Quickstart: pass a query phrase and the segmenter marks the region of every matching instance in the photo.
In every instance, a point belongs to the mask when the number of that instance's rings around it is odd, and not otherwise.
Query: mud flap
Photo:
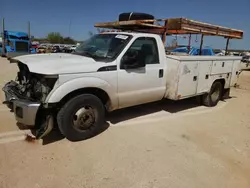
[[[48,115],[46,118],[46,119],[42,124],[40,128],[36,131],[36,139],[40,139],[44,137],[45,136],[50,133],[53,128],[54,124],[54,119],[52,115]]]
[[[223,100],[231,98],[230,97],[230,88],[226,88],[228,89],[224,89],[222,95],[221,99]]]

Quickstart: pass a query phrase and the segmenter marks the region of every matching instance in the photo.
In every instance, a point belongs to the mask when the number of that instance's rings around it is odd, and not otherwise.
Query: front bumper
[[[41,104],[36,102],[33,102],[29,100],[22,98],[20,98],[20,95],[16,93],[16,91],[12,89],[17,85],[14,81],[12,81],[8,83],[3,87],[3,90],[5,94],[5,100],[3,103],[8,105],[9,108],[14,112],[16,120],[21,123],[25,125],[33,126],[35,125],[36,117],[38,111]]]

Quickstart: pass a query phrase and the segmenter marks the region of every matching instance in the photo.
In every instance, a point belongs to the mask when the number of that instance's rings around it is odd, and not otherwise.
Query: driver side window
[[[133,64],[146,64],[144,65],[151,64],[159,64],[159,56],[158,51],[157,44],[155,39],[150,37],[141,37],[136,39],[124,55],[122,59],[128,59],[132,61],[125,61],[132,65],[133,67]]]

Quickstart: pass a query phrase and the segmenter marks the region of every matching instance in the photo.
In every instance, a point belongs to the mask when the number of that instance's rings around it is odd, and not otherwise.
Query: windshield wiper
[[[72,52],[72,53],[77,55],[86,56],[94,59],[95,60],[103,60],[110,59],[110,57],[107,57],[99,56],[95,54],[91,53],[87,51],[83,51],[81,52]]]
[[[82,54],[92,58],[95,59],[107,59],[105,57],[96,55],[96,54],[91,53],[87,51],[83,51],[85,52],[82,52]]]
[[[100,57],[96,55],[87,51],[83,51],[83,52],[77,54],[82,55],[84,55],[90,57],[94,59]]]
[[[93,58],[97,56],[87,51],[85,51],[82,53],[88,56]]]
[[[87,51],[80,52],[74,51],[76,52],[72,52],[72,54],[81,55],[87,56],[93,58],[95,57],[95,55]]]

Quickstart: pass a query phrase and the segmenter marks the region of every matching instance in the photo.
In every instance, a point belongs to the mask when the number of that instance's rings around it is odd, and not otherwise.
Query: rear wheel
[[[223,88],[221,83],[217,81],[216,82],[215,81],[211,87],[210,92],[202,96],[202,103],[206,106],[211,107],[216,106],[221,98],[222,94],[222,92]]]
[[[104,106],[99,98],[93,95],[88,94],[84,94],[76,97],[67,102],[61,109],[58,113],[57,118],[58,126],[61,132],[68,140],[73,141],[78,141],[87,139],[96,135],[101,131],[104,124],[105,114],[105,110]]]

